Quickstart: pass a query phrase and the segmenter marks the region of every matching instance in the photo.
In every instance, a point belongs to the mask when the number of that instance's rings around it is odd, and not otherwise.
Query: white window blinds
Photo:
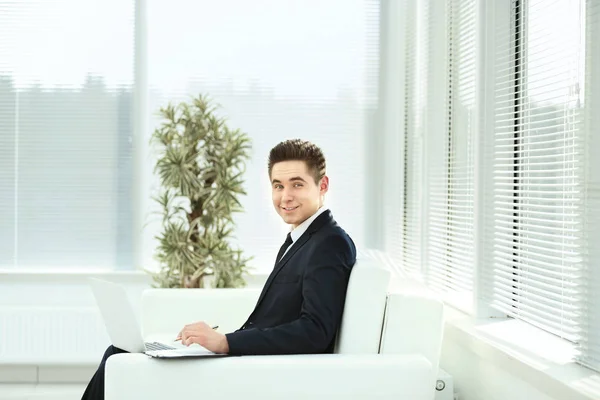
[[[584,104],[583,108],[584,120],[583,128],[584,160],[582,223],[582,228],[584,236],[584,248],[583,255],[585,284],[583,288],[584,297],[579,358],[580,363],[600,372],[600,192],[600,51],[600,3],[594,0],[586,0],[585,5],[585,67],[583,75],[585,80],[583,87],[584,91]]]
[[[131,268],[131,127],[134,39],[134,1],[98,0],[0,1],[0,268]]]
[[[240,129],[251,136],[253,149],[244,177],[247,195],[240,198],[245,212],[236,215],[235,246],[239,246],[246,256],[253,256],[252,264],[255,273],[267,273],[272,269],[275,255],[289,227],[283,224],[273,208],[267,170],[268,151],[280,141],[298,137],[313,141],[322,148],[326,156],[331,187],[325,201],[340,224],[360,246],[363,240],[367,208],[365,191],[366,169],[364,150],[367,137],[367,117],[376,107],[376,94],[373,87],[378,69],[378,30],[379,2],[374,0],[296,1],[265,0],[188,1],[148,0],[148,65],[150,129],[157,127],[156,111],[168,102],[177,102],[202,93],[210,96],[222,106],[221,111],[232,127]],[[152,262],[153,245],[146,252],[147,264]],[[161,229],[157,224],[149,223],[148,231]]]
[[[473,303],[472,299],[475,243],[474,232],[474,141],[476,133],[476,57],[475,52],[476,10],[474,1],[450,0],[446,3],[445,21],[440,17],[439,8],[432,7],[430,19],[432,32],[446,25],[447,35],[438,35],[433,45],[441,39],[447,44],[446,59],[440,59],[441,50],[431,52],[433,59],[429,64],[432,69],[444,64],[445,93],[434,92],[439,83],[430,90],[429,103],[431,111],[427,119],[429,124],[427,146],[429,196],[424,202],[428,202],[427,262],[427,281],[430,286],[447,295],[446,300],[458,307],[470,312]],[[434,69],[428,79],[430,83],[444,81],[436,77]]]
[[[474,175],[474,144],[476,112],[475,95],[475,34],[476,30],[475,1],[448,0],[441,8],[439,1],[406,2],[406,15],[404,51],[405,66],[404,109],[404,125],[401,134],[403,141],[403,177],[402,215],[398,222],[402,226],[401,237],[391,244],[386,244],[386,249],[406,272],[417,274],[422,273],[429,286],[444,294],[447,301],[467,311],[472,308],[474,256],[473,199]],[[387,227],[388,235],[395,238],[394,229]]]
[[[586,138],[583,122],[585,75],[585,1],[513,0],[512,5],[512,26],[499,33],[509,45],[499,47],[496,57],[498,75],[495,102],[493,209],[490,222],[493,232],[493,267],[489,278],[490,286],[487,290],[494,308],[572,341],[581,340],[584,306],[584,257],[585,253],[583,208],[585,204],[586,178],[584,173]]]
[[[404,152],[403,156],[404,164],[403,191],[403,213],[401,221],[402,229],[402,250],[398,252],[401,256],[400,263],[406,271],[413,273],[422,271],[422,239],[423,217],[422,193],[423,185],[423,152],[424,120],[422,112],[425,106],[425,91],[427,59],[426,54],[426,37],[424,16],[419,6],[422,2],[407,2],[406,12],[409,16],[406,20],[405,78],[404,123],[403,135],[404,141]]]
[[[600,197],[600,103],[600,23],[600,3],[583,0],[509,0],[510,10],[496,3],[487,11],[474,1],[447,0],[445,8],[434,7],[432,2],[406,2],[405,44],[402,48],[405,63],[403,128],[399,134],[403,140],[403,196],[400,240],[385,245],[395,261],[411,272],[423,272],[429,286],[445,294],[447,302],[471,312],[475,306],[489,316],[489,304],[498,312],[517,318],[569,340],[580,347],[579,363],[600,370]],[[486,27],[482,15],[495,23]],[[476,288],[474,280],[476,268],[479,272]],[[474,304],[474,289],[479,293]]]

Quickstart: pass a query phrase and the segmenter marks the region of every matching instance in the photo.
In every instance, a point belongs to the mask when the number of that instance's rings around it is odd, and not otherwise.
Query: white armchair
[[[387,294],[391,274],[382,264],[370,259],[359,259],[351,273],[340,331],[338,335],[335,354],[227,357],[204,359],[154,359],[142,354],[120,354],[110,357],[106,365],[105,396],[106,400],[187,398],[191,395],[211,399],[233,399],[239,396],[248,399],[390,399],[433,400],[442,334],[442,303],[435,299],[413,294]],[[228,332],[239,329],[253,309],[260,291],[251,289],[152,289],[144,292],[142,304],[142,322],[144,337],[148,340],[172,337],[187,323],[200,320],[220,326],[219,331]]]

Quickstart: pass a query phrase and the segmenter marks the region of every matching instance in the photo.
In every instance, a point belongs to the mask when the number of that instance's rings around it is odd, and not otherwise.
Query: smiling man
[[[271,185],[273,205],[276,211],[291,228],[275,260],[274,267],[265,284],[254,309],[242,327],[235,332],[224,334],[217,332],[204,322],[198,322],[185,326],[178,335],[184,345],[199,344],[216,353],[239,355],[260,355],[326,353],[333,352],[336,336],[341,320],[349,277],[356,260],[356,250],[353,241],[335,221],[331,213],[324,205],[324,198],[329,189],[329,179],[326,175],[326,163],[322,151],[312,143],[297,139],[281,142],[270,151],[268,166],[268,172]],[[111,355],[125,352],[111,345],[106,351],[98,369],[83,395],[83,399],[104,399],[104,369],[106,361]]]
[[[254,310],[241,328],[235,332],[224,335],[214,331],[203,322],[186,326],[180,334],[183,344],[197,343],[215,352],[237,355],[296,354],[307,353],[333,353],[335,338],[340,324],[350,272],[356,260],[356,250],[353,241],[335,221],[331,213],[324,205],[324,198],[329,189],[329,179],[326,174],[326,163],[322,151],[312,143],[298,139],[281,142],[272,149],[269,156],[268,171],[271,184],[273,206],[284,222],[292,226],[276,258],[274,267],[263,288]]]

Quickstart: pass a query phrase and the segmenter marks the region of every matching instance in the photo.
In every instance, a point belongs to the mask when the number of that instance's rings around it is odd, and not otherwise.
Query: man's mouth
[[[295,206],[297,207],[282,207],[282,209],[288,212],[289,212],[293,211],[299,207],[300,206]]]

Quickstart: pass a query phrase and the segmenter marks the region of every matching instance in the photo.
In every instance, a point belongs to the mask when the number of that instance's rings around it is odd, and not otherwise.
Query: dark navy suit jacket
[[[238,355],[329,353],[333,352],[336,335],[340,324],[350,272],[356,260],[356,249],[352,240],[333,218],[331,212],[327,210],[318,216],[275,266],[268,278],[253,311],[244,325],[238,330],[226,335],[229,347],[229,354]]]

